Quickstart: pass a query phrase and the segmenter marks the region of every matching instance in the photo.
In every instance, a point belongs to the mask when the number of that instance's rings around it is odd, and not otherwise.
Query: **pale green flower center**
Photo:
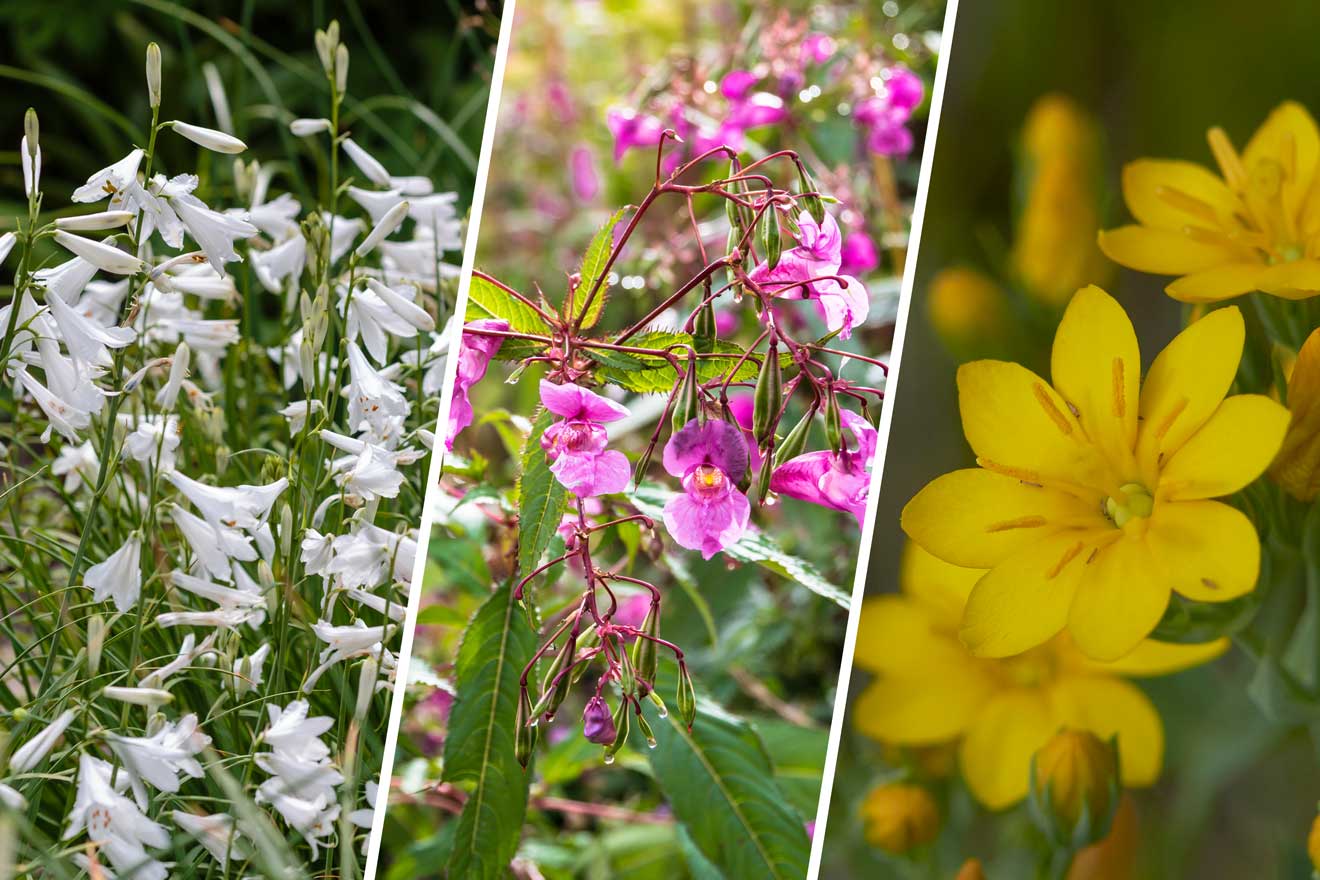
[[[1153,511],[1154,499],[1149,490],[1139,483],[1127,483],[1120,487],[1118,494],[1106,497],[1103,504],[1103,513],[1117,528],[1122,528],[1133,518],[1148,518]]]

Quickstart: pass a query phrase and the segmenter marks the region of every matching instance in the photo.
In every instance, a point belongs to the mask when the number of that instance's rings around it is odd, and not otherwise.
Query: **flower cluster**
[[[24,229],[4,236],[0,250],[17,255],[13,301],[0,310],[0,361],[16,425],[5,467],[39,481],[13,500],[19,518],[52,515],[50,586],[36,580],[29,565],[13,569],[15,593],[29,603],[32,639],[6,674],[11,687],[43,686],[26,711],[10,713],[16,744],[2,789],[11,805],[45,799],[46,779],[77,784],[60,838],[87,845],[82,861],[91,874],[165,878],[171,869],[156,856],[178,830],[196,841],[220,869],[243,873],[263,830],[216,779],[254,779],[241,796],[268,808],[308,844],[288,861],[315,864],[341,831],[340,811],[361,817],[360,730],[394,684],[393,640],[402,619],[417,548],[412,530],[421,502],[411,468],[434,442],[411,384],[436,393],[444,348],[427,300],[452,271],[439,258],[460,243],[454,193],[434,193],[427,178],[395,177],[338,127],[350,56],[334,25],[316,36],[331,103],[329,118],[292,120],[295,136],[325,140],[330,157],[329,204],[306,205],[291,193],[272,193],[273,170],[243,158],[247,146],[229,132],[161,119],[161,55],[154,43],[146,53],[152,123],[147,144],[91,175],[71,200],[104,209],[43,222],[38,123],[30,110],[22,149],[29,210]],[[203,175],[158,173],[157,137],[173,134],[233,160],[234,207],[218,207],[222,188]],[[369,219],[337,214],[341,187]],[[67,625],[86,648],[75,657],[58,634]],[[40,256],[48,241],[65,254],[52,266]],[[340,155],[352,162],[354,178],[338,178]],[[68,505],[63,515],[41,500],[53,494]],[[391,237],[411,221],[411,238]],[[40,467],[58,479],[41,486]],[[313,704],[330,714],[309,718]]]

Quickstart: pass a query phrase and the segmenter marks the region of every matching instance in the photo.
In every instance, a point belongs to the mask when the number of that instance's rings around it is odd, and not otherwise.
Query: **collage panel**
[[[381,878],[806,878],[866,509],[906,250],[945,11],[935,0],[883,4],[519,2],[515,10],[461,336],[453,345],[442,471],[428,511],[433,520],[381,851]]]
[[[464,216],[472,199],[500,17],[486,2],[408,8],[353,1],[232,3],[117,0],[99,3],[8,2],[0,6],[0,141],[0,563],[0,877],[64,878],[362,877],[404,618],[440,401],[444,327],[454,312]]]
[[[1312,113],[1319,106],[1309,4],[1264,0],[1247,15],[1233,2],[1147,3],[963,2],[946,86],[876,518],[876,531],[824,847],[822,878],[1065,878],[1069,880],[1310,878],[1320,864],[1320,833],[1313,830],[1320,782],[1316,759],[1316,427],[1312,412],[1320,282],[1314,200],[1320,139]]]

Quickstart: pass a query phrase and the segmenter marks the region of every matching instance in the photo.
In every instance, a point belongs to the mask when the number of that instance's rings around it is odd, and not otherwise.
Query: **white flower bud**
[[[143,706],[156,706],[171,702],[174,696],[164,689],[148,688],[122,687],[110,686],[103,689],[100,695],[113,700]]]
[[[89,679],[94,679],[98,674],[106,633],[106,628],[104,620],[99,614],[94,614],[88,619],[87,628],[87,674]]]
[[[143,269],[143,261],[107,243],[77,236],[63,230],[57,230],[54,234],[55,241],[63,247],[102,270],[115,274],[126,275],[135,274]]]
[[[335,69],[337,90],[341,95],[346,93],[347,87],[347,77],[349,65],[349,52],[348,47],[344,44],[340,44],[337,49],[335,64]]]
[[[346,138],[343,142],[343,148],[349,157],[368,180],[380,186],[388,186],[390,182],[390,176],[382,164],[358,145],[350,138]]]
[[[224,132],[175,120],[170,123],[176,133],[205,148],[217,152],[229,154],[237,154],[247,149],[246,144],[239,139]]]
[[[374,694],[379,672],[379,664],[377,658],[373,655],[369,655],[360,666],[357,696],[354,715],[354,719],[360,722],[365,718],[370,707],[371,699]]]
[[[302,137],[312,136],[325,131],[329,131],[331,127],[330,120],[323,118],[297,118],[290,123],[290,130],[295,136]]]
[[[57,218],[56,223],[57,228],[66,230],[79,231],[95,231],[116,228],[126,225],[133,218],[134,214],[128,211],[106,211],[94,213]]]
[[[24,134],[26,149],[31,157],[35,158],[39,150],[39,122],[37,114],[34,108],[28,108],[24,120]]]
[[[16,242],[16,235],[12,232],[7,232],[0,236],[0,264],[7,257]]]
[[[146,50],[146,77],[150,106],[153,110],[159,107],[161,100],[161,51],[156,42],[150,42]]]
[[[396,205],[388,211],[370,232],[360,245],[355,249],[355,253],[359,258],[364,257],[369,253],[400,226],[408,213],[409,203],[405,200]]]

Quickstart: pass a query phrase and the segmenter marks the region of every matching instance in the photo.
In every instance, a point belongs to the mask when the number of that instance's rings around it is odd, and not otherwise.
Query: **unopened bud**
[[[347,78],[349,66],[349,51],[347,45],[341,43],[337,48],[335,62],[336,88],[339,94],[345,94],[347,90]]]
[[[519,702],[515,718],[515,756],[521,766],[525,769],[528,765],[539,735],[539,729],[534,725],[530,723],[531,711],[530,698],[526,688],[521,688]]]
[[[37,114],[34,108],[27,108],[24,119],[24,132],[26,145],[29,157],[35,159],[39,151],[39,122]]]
[[[583,716],[583,735],[588,741],[599,744],[608,745],[616,739],[617,729],[613,718],[608,706],[602,697],[597,695],[590,698],[586,705]]]
[[[1033,757],[1031,768],[1030,805],[1032,814],[1047,836],[1056,843],[1077,849],[1101,839],[1108,833],[1121,793],[1116,742],[1105,742],[1089,731],[1066,729],[1056,734]]]
[[[650,725],[640,710],[636,714],[636,719],[639,729],[645,740],[648,747],[654,749],[657,745],[657,741]]]
[[[677,692],[677,705],[679,716],[690,733],[695,720],[696,716],[696,707],[695,690],[690,676],[684,663],[680,662],[678,687]]]
[[[286,502],[282,502],[279,511],[278,524],[280,544],[280,552],[283,557],[288,558],[292,552],[294,533],[294,517],[290,505]]]
[[[938,834],[940,819],[937,807],[931,794],[922,787],[908,784],[891,783],[878,786],[868,794],[861,808],[865,837],[871,845],[895,855],[901,855],[932,842]]]
[[[105,620],[98,614],[94,614],[89,617],[87,624],[87,671],[89,679],[93,679],[97,676],[102,656],[106,633]]]
[[[605,749],[605,763],[613,763],[615,754],[621,749],[626,742],[630,731],[630,724],[631,714],[629,710],[629,703],[627,699],[622,699],[613,717],[613,724],[617,732],[615,738]]]
[[[693,322],[693,329],[694,345],[699,352],[709,352],[713,350],[713,343],[718,337],[718,329],[713,302],[706,300],[698,309]],[[709,278],[705,281],[704,296],[709,297],[710,293],[710,282]]]
[[[146,60],[145,69],[149,100],[149,105],[153,110],[159,107],[161,102],[161,81],[162,77],[161,66],[162,62],[160,49],[157,43],[151,41],[146,48]]]
[[[773,270],[778,265],[782,250],[782,242],[777,213],[771,204],[762,213],[759,228],[760,243],[763,250],[768,268]]]
[[[360,722],[365,719],[370,707],[376,688],[379,671],[379,663],[375,655],[370,655],[360,664],[357,696],[353,718]]]
[[[816,411],[814,407],[807,411],[800,421],[793,427],[785,438],[781,441],[776,449],[773,464],[776,469],[786,462],[802,454],[805,448]]]

